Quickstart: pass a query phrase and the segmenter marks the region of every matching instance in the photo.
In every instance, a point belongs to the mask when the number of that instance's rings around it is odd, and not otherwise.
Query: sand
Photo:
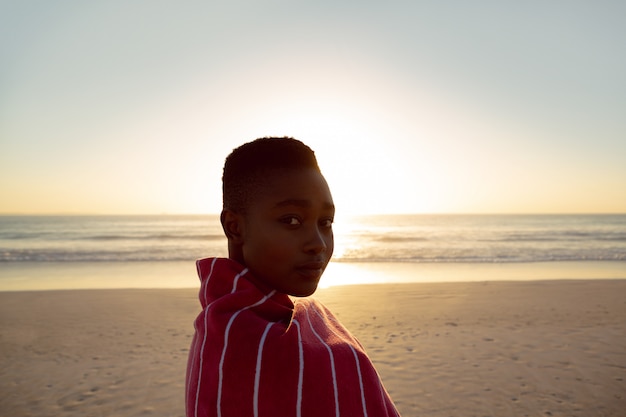
[[[386,284],[334,287],[320,290],[317,295],[364,344],[403,416],[625,416],[626,402],[626,280],[558,281]],[[194,289],[128,289],[13,292],[0,293],[0,416],[184,416],[184,377],[188,348],[192,334],[192,322],[199,309]]]

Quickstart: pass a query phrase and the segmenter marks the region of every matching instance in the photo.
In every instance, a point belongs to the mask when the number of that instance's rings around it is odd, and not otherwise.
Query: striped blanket
[[[186,392],[187,416],[252,417],[340,417],[368,417],[399,416],[376,371],[360,344],[320,302],[307,298],[299,299],[294,302],[286,295],[264,287],[251,276],[247,269],[232,260],[220,258],[198,260],[197,267],[201,282],[199,297],[203,309],[195,321],[195,331],[188,362]]]

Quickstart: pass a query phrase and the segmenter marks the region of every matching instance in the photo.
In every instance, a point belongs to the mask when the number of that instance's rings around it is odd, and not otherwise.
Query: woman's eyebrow
[[[287,199],[279,202],[275,204],[275,207],[295,206],[305,208],[309,208],[313,206],[312,200],[302,199]],[[335,208],[334,204],[330,202],[323,202],[323,209],[334,210]]]

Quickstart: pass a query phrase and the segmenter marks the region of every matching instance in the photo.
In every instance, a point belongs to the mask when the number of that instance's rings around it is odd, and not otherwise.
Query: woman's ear
[[[222,226],[224,232],[229,242],[239,245],[243,243],[243,233],[244,221],[243,216],[229,209],[224,209],[221,213],[220,219]]]

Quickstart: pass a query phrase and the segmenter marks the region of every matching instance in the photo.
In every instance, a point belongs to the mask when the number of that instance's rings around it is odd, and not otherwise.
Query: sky
[[[312,146],[330,186],[339,213],[626,213],[626,1],[542,1],[299,1],[164,1],[0,0],[0,214],[113,214],[218,213],[221,208],[221,172],[225,156],[236,146],[262,136],[293,136]]]

